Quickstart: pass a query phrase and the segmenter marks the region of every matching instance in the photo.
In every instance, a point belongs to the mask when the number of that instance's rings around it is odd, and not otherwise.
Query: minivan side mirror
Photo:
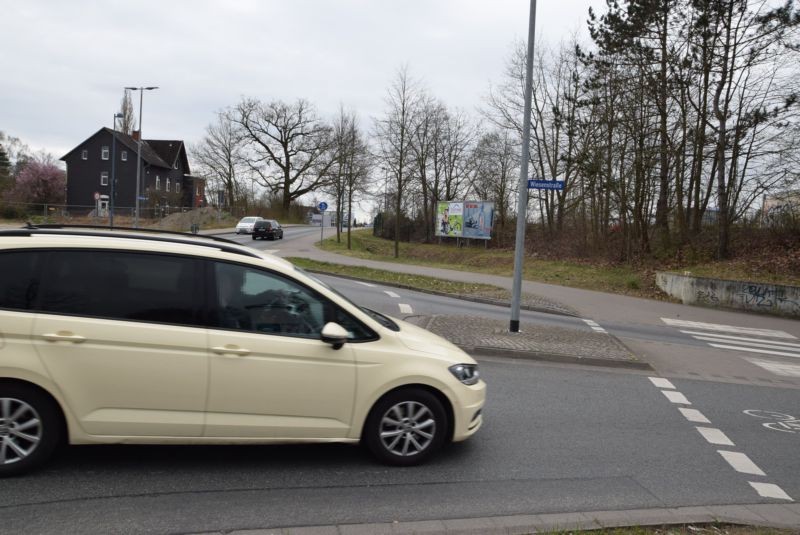
[[[333,349],[336,350],[340,349],[346,342],[348,337],[348,332],[340,325],[334,322],[330,322],[325,324],[321,332],[321,339],[323,342],[331,344]]]

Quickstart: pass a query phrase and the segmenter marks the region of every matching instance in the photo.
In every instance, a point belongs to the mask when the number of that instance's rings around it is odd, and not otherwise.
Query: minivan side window
[[[38,288],[38,268],[41,255],[40,251],[15,251],[0,253],[0,302],[0,309],[25,310],[32,310],[35,304]]]
[[[193,258],[168,255],[113,251],[77,250],[50,251],[43,276],[41,310],[46,313],[88,316],[110,319],[140,321],[195,326],[203,325],[201,279],[201,263]]]
[[[215,262],[213,271],[217,289],[212,325],[217,328],[243,330],[268,334],[315,338],[319,338],[323,327],[329,321],[337,321],[348,331],[352,340],[376,339],[374,334],[327,299],[301,284],[281,275],[252,267],[222,262]]]

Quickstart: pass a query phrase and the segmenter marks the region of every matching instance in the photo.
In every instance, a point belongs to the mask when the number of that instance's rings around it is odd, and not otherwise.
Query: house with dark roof
[[[67,165],[67,186],[66,199],[71,213],[93,212],[103,214],[107,212],[112,199],[112,174],[116,179],[113,189],[115,214],[133,213],[136,195],[138,131],[132,136],[103,127],[61,158]],[[141,140],[140,213],[142,217],[176,208],[192,208],[202,206],[205,193],[205,180],[191,175],[185,144],[180,140]]]

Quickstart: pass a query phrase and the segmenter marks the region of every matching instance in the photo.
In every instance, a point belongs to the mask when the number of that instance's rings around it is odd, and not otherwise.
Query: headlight
[[[478,366],[474,364],[457,364],[448,368],[451,373],[461,382],[466,385],[473,385],[477,383],[479,379],[479,375]]]

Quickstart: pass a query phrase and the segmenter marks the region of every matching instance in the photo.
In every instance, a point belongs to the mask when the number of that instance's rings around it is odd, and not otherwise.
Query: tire
[[[384,463],[397,466],[411,466],[424,463],[444,445],[448,428],[447,415],[440,401],[430,392],[417,388],[406,388],[389,393],[378,401],[371,411],[364,428],[363,441],[372,454]],[[383,438],[380,433],[391,433]]]
[[[40,391],[31,387],[13,384],[0,384],[0,477],[15,476],[38,468],[50,458],[63,439],[63,423],[60,410],[53,400]]]
[[[257,238],[256,234],[255,236],[254,234],[252,237],[252,240],[256,240]]]

